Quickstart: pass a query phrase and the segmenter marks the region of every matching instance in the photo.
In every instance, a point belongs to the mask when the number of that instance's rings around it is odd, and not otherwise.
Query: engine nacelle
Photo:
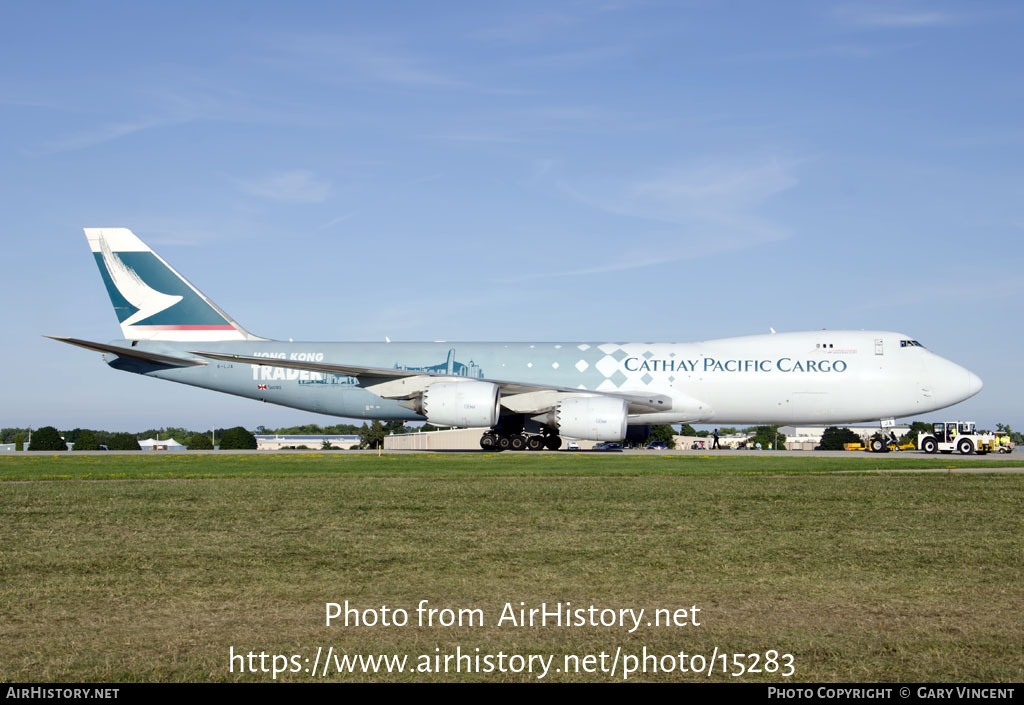
[[[553,420],[561,435],[573,438],[603,441],[622,441],[626,434],[628,404],[625,400],[604,396],[600,397],[572,397],[561,400],[554,409]]]
[[[475,427],[492,427],[497,423],[500,411],[499,392],[497,385],[487,382],[468,381],[464,382],[437,382],[429,386],[422,394],[417,411],[427,417],[429,423],[442,426]]]

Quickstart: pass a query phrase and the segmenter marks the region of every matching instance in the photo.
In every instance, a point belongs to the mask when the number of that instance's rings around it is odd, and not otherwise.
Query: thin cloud
[[[469,34],[469,38],[488,44],[508,45],[534,44],[548,39],[553,35],[562,34],[579,23],[578,17],[561,13],[544,12],[527,15],[514,18],[504,18],[500,25],[475,30]]]
[[[185,69],[168,73],[144,88],[132,91],[103,78],[86,97],[74,93],[65,83],[35,86],[36,91],[48,92],[60,97],[52,100],[0,99],[0,105],[38,108],[81,115],[74,120],[75,128],[42,142],[37,148],[25,150],[29,156],[43,156],[91,148],[143,132],[202,122],[225,122],[255,124],[282,124],[306,126],[327,124],[326,119],[309,117],[316,112],[303,106],[275,104],[273,99],[262,96],[252,96],[233,88],[223,88],[207,76],[192,75]],[[115,93],[117,97],[111,100],[96,100],[94,96]]]
[[[322,202],[328,199],[331,193],[331,184],[326,181],[320,180],[310,171],[301,169],[280,172],[258,180],[237,181],[243,191],[251,195],[276,201],[292,203],[311,203]]]
[[[856,60],[863,59],[871,59],[915,48],[918,43],[904,42],[897,44],[884,45],[876,44],[837,44],[807,47],[791,47],[770,49],[728,56],[724,60],[730,62],[751,63],[797,61],[806,61],[810,59],[830,58]]]
[[[319,229],[327,229],[339,224],[353,217],[357,213],[354,211],[350,212],[335,218],[322,225],[321,225]]]
[[[589,105],[540,105],[534,107],[466,115],[467,127],[456,126],[445,132],[424,135],[424,139],[457,142],[466,142],[524,144],[550,141],[551,135],[568,134],[575,136],[583,134],[615,134],[625,132],[634,132],[645,127],[638,116]]]
[[[428,88],[452,88],[469,87],[467,83],[431,66],[423,59],[413,53],[394,46],[392,42],[382,39],[311,33],[304,34],[282,33],[267,40],[271,55],[259,59],[265,63],[280,64],[290,71],[301,70],[305,73],[331,80],[347,80],[381,82]]]
[[[678,225],[742,223],[745,227],[758,219],[751,212],[769,199],[795,186],[798,182],[793,173],[794,164],[773,160],[763,164],[737,165],[722,162],[677,168],[622,184],[577,188],[562,184],[562,190],[580,202],[613,214]],[[770,227],[765,220],[764,227]]]
[[[658,257],[652,257],[636,259],[617,260],[606,264],[567,270],[527,273],[515,276],[496,279],[497,283],[511,284],[555,277],[580,276],[630,270],[654,265],[670,261],[659,255]]]
[[[504,134],[500,132],[489,132],[468,131],[464,132],[455,132],[425,136],[425,139],[456,142],[510,144],[525,144],[535,141],[523,137],[510,134]]]
[[[651,247],[658,252],[657,257],[622,258],[559,271],[531,272],[503,280],[508,283],[553,277],[576,276],[637,269],[665,263],[706,257],[744,250],[789,238],[792,234],[788,227],[758,213],[759,209],[770,200],[796,186],[798,181],[794,174],[796,163],[772,160],[758,164],[742,164],[713,162],[670,169],[624,182],[571,186],[562,181],[557,188],[581,204],[627,219],[649,221],[658,224],[659,234],[649,236],[663,244]],[[630,231],[635,236],[637,227],[631,223]]]
[[[81,112],[80,110],[60,103],[56,101],[48,101],[32,99],[23,99],[9,96],[0,98],[0,106],[23,108],[34,108],[64,112]]]
[[[513,66],[523,68],[541,68],[545,71],[562,70],[576,70],[620,62],[624,60],[630,53],[629,47],[622,45],[610,45],[597,47],[539,55],[527,55],[509,62]]]
[[[407,186],[436,181],[444,177],[444,172],[435,172],[435,173],[413,179],[404,184]]]
[[[44,144],[41,153],[47,155],[56,154],[88,148],[119,139],[123,137],[143,131],[187,123],[192,118],[160,118],[144,119],[132,122],[125,122],[111,123]]]
[[[865,27],[884,28],[911,28],[945,26],[959,24],[965,20],[962,16],[944,12],[926,11],[915,12],[909,11],[904,12],[860,6],[846,6],[837,8],[836,13],[841,20],[849,24]]]
[[[887,293],[886,297],[865,302],[848,308],[852,312],[859,313],[877,311],[891,311],[931,305],[936,301],[954,301],[961,306],[978,306],[989,305],[993,302],[1004,300],[1017,301],[1024,295],[1024,283],[1017,276],[993,281],[986,280],[984,287],[975,283],[950,285],[945,284],[928,287],[917,287],[912,290],[895,291]]]

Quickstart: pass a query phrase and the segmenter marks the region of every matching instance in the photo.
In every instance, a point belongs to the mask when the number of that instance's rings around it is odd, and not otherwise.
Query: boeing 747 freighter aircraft
[[[690,343],[551,342],[547,343],[357,343],[287,342],[265,339],[249,333],[126,228],[84,229],[125,338],[105,344],[61,336],[55,339],[100,352],[113,368],[324,414],[365,419],[428,421],[436,426],[488,427],[481,440],[482,448],[558,449],[564,437],[593,440],[623,440],[629,426],[678,423],[737,424],[850,423],[918,415],[953,405],[978,393],[983,383],[974,373],[927,350],[910,336],[894,332],[829,330],[758,335]]]

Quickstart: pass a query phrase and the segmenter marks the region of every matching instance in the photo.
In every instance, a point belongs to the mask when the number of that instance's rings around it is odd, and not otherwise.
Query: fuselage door
[[[875,342],[875,355],[884,355],[883,339],[875,339],[874,344]]]

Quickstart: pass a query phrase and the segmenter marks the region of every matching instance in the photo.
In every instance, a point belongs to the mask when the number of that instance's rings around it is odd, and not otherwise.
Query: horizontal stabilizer
[[[122,357],[133,358],[170,366],[183,367],[203,366],[209,363],[192,358],[182,358],[148,351],[136,348],[131,348],[94,342],[75,338],[55,336],[44,336],[51,339],[103,353],[110,353]]]

